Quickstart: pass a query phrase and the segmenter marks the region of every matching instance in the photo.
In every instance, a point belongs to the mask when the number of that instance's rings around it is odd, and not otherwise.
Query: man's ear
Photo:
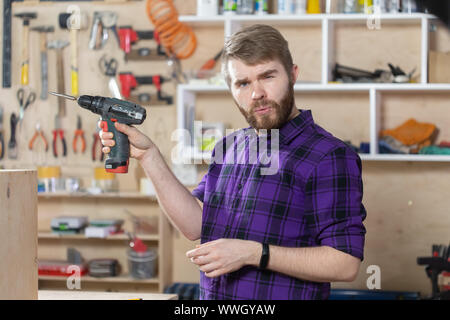
[[[291,78],[293,83],[295,83],[297,80],[299,74],[299,70],[298,66],[299,65],[293,64],[291,72]]]

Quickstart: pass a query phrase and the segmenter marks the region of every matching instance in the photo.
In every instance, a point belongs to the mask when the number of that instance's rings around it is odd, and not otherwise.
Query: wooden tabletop
[[[38,290],[38,299],[41,300],[133,300],[137,299],[148,300],[178,300],[178,296],[175,294],[144,293],[140,293],[112,292],[98,292],[88,291],[66,290]]]

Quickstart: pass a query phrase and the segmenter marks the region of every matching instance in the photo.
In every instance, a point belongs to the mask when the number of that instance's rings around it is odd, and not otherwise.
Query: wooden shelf
[[[38,193],[38,199],[68,198],[99,199],[119,199],[140,200],[153,201],[157,201],[156,196],[149,195],[145,195],[135,192],[127,192],[113,193],[115,192],[97,194],[93,194],[82,192],[71,193],[67,192],[42,192]]]
[[[80,280],[82,284],[82,282],[117,283],[125,283],[148,284],[159,284],[159,278],[141,279],[135,279],[127,275],[122,275],[117,277],[110,277],[100,278],[88,276],[81,276]],[[68,277],[62,276],[49,276],[39,275],[38,279],[41,281],[62,281],[66,282]]]
[[[188,15],[183,15],[179,17],[180,21],[192,24],[218,25],[227,21],[232,22],[266,22],[293,23],[320,23],[321,21],[326,19],[336,21],[357,21],[364,22],[373,17],[375,15],[365,14],[354,14],[335,13],[331,14],[301,14],[303,15],[294,14],[286,15],[276,14],[256,15],[258,14],[248,15],[221,15],[202,17],[204,16]],[[433,15],[422,13],[384,13],[377,16],[381,21],[391,23],[413,23],[423,18],[432,19],[437,18]]]
[[[450,155],[437,155],[415,154],[374,154],[376,155],[368,154],[359,154],[362,161],[402,161],[425,162],[450,162]],[[186,147],[185,151],[183,153],[184,157],[183,160],[187,161],[191,161],[195,163],[195,164],[199,164],[203,162],[207,162],[211,161],[211,152],[199,152],[193,151],[193,148]]]
[[[294,92],[310,92],[319,94],[325,92],[334,93],[336,92],[349,94],[358,92],[367,94],[368,104],[371,124],[369,129],[370,133],[370,138],[371,150],[370,154],[360,154],[362,161],[403,161],[426,162],[450,162],[450,155],[403,154],[382,154],[378,153],[378,140],[381,102],[383,98],[383,94],[390,93],[450,93],[450,84],[420,83],[408,83],[404,84],[390,83],[344,83],[328,83],[324,84],[320,83],[298,83],[294,85]],[[218,85],[184,84],[177,87],[178,105],[178,124],[179,128],[184,129],[186,113],[186,107],[195,106],[197,95],[213,93],[222,94],[229,94],[229,88],[225,85]],[[194,164],[210,163],[211,158],[211,152],[199,152],[190,145],[185,144],[180,147],[179,157],[184,161]],[[180,141],[189,141],[185,138]]]
[[[60,234],[49,232],[38,232],[38,239],[42,239],[49,240],[53,239],[62,240],[85,240],[106,241],[129,240],[128,236],[124,234],[112,235],[105,238],[87,237],[83,234]],[[144,241],[159,241],[160,239],[159,234],[149,235],[137,235],[138,238]]]
[[[336,83],[322,84],[306,84],[298,83],[294,85],[294,91],[312,92],[317,91],[365,91],[369,92],[372,89],[379,91],[396,91],[400,92],[405,91],[450,91],[450,84],[425,84],[411,83],[403,84],[385,83],[387,84],[373,83],[337,84]],[[222,93],[220,92],[228,93],[229,89],[226,85],[190,84],[178,85],[180,91],[187,91],[197,93]]]

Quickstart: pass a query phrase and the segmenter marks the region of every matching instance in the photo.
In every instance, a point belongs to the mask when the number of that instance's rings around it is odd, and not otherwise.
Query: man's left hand
[[[258,266],[261,255],[262,245],[257,242],[248,240],[232,239],[219,239],[199,245],[197,245],[195,249],[191,250],[186,253],[187,257],[191,259],[207,277],[215,277],[238,270],[239,269],[246,265],[251,265]]]

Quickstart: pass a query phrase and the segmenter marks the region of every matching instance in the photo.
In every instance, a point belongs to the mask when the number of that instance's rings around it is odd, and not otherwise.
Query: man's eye
[[[265,77],[266,79],[273,78],[275,77],[271,75],[268,75]]]
[[[244,83],[240,83],[239,86],[240,87],[244,87],[248,85],[248,83],[246,82],[242,82]]]

